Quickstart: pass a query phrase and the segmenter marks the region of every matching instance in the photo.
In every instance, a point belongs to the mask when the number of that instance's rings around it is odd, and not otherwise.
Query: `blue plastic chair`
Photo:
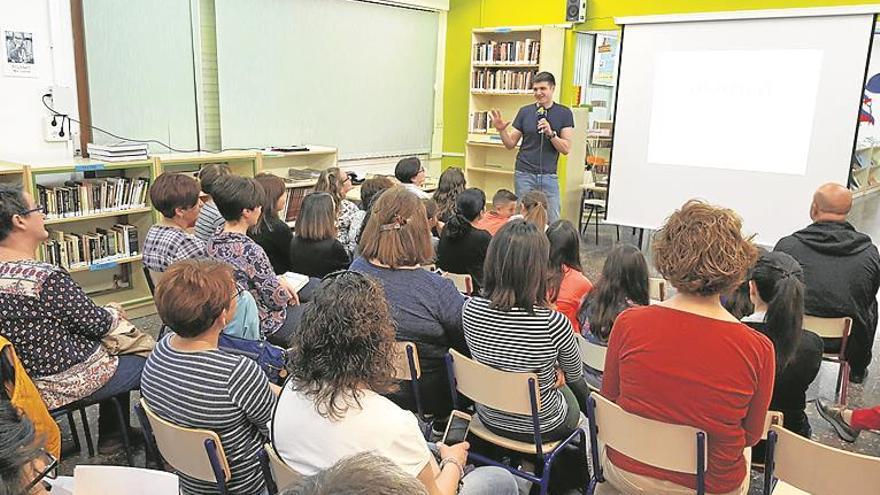
[[[531,416],[534,435],[532,443],[515,441],[489,431],[482,423],[477,415],[473,416],[469,432],[488,442],[503,448],[524,454],[536,456],[537,473],[533,474],[502,463],[474,452],[469,452],[469,459],[478,463],[500,467],[519,477],[539,485],[541,495],[548,493],[552,465],[558,454],[565,446],[576,442],[584,459],[586,458],[587,435],[579,426],[565,440],[543,443],[539,422],[540,400],[537,376],[533,373],[522,373],[504,372],[482,364],[466,357],[451,348],[446,358],[453,403],[458,410],[459,392],[481,405],[510,413]]]
[[[605,483],[599,449],[599,434],[603,434],[601,441],[606,447],[610,447],[626,456],[645,464],[672,471],[692,474],[696,476],[696,495],[705,495],[705,481],[707,437],[704,431],[689,426],[669,424],[645,418],[626,412],[619,406],[594,391],[586,402],[589,422],[591,454],[593,466],[592,473],[587,492],[592,495],[599,483]]]

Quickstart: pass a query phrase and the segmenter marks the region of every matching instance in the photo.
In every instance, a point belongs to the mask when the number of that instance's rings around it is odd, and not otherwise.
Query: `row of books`
[[[138,231],[135,226],[124,224],[118,224],[109,229],[98,228],[93,232],[76,234],[59,231],[49,231],[49,239],[40,245],[40,254],[42,259],[49,263],[68,269],[83,267],[138,255]]]
[[[471,86],[472,90],[497,91],[526,91],[532,89],[532,80],[536,73],[532,70],[488,69],[475,69],[472,74],[472,79]]]
[[[121,142],[107,145],[98,145],[94,143],[87,143],[87,149],[89,157],[98,160],[109,162],[122,162],[129,161],[144,160],[148,158],[148,145],[144,143]]]
[[[538,64],[540,53],[540,41],[531,39],[520,40],[507,42],[499,42],[493,41],[482,43],[477,43],[473,45],[474,62],[479,63],[505,63]]]
[[[480,111],[470,114],[470,133],[492,133],[497,132],[494,127],[491,126],[491,120],[488,111]]]
[[[145,206],[150,182],[150,178],[142,178],[112,177],[114,178],[88,179],[66,181],[63,186],[55,186],[37,185],[38,202],[46,207],[47,218],[61,218],[83,216],[104,212],[116,211]]]

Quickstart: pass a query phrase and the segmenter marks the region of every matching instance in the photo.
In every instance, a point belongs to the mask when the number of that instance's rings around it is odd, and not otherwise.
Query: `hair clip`
[[[393,223],[384,224],[380,226],[380,232],[395,230],[400,230],[403,226],[407,224],[408,220],[398,215],[395,215],[392,219]]]

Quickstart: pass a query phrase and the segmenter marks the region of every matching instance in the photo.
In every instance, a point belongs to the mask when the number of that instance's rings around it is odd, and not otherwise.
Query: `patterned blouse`
[[[237,284],[243,289],[250,291],[256,301],[263,335],[270,335],[279,329],[285,320],[290,297],[287,292],[279,283],[269,259],[262,247],[244,234],[229,232],[219,232],[207,242],[206,252],[208,257],[227,263],[233,267]]]
[[[31,260],[8,262],[0,262],[0,333],[12,343],[23,365],[40,390],[50,409],[86,397],[104,385],[115,372],[118,360],[106,354],[100,342],[101,338],[114,327],[118,320],[118,315],[113,309],[97,307],[65,270],[50,264]]]
[[[178,228],[158,224],[152,226],[147,233],[144,243],[143,254],[143,263],[151,270],[158,272],[164,272],[174,261],[204,257],[205,252],[205,243],[193,235]]]
[[[337,238],[342,245],[346,248],[347,253],[351,256],[351,250],[353,238],[357,235],[357,229],[353,229],[354,219],[357,217],[360,210],[354,203],[346,199],[342,199],[340,203],[337,221]]]

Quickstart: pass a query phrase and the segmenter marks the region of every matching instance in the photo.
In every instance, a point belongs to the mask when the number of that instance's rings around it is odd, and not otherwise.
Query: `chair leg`
[[[582,229],[583,223],[583,219],[584,201],[586,197],[586,191],[582,191],[581,199],[580,204],[578,224],[578,230],[581,231]]]
[[[617,241],[619,244],[620,240],[620,229],[618,224],[616,227],[616,233]]]
[[[847,403],[848,390],[849,378],[851,369],[848,363],[844,361],[841,364],[841,368],[839,374],[839,403],[843,404]]]
[[[594,209],[591,206],[590,209],[588,213],[587,219],[583,226],[584,227],[580,230],[582,231],[585,236],[586,234],[586,230],[588,229],[590,220],[592,217]]]
[[[110,399],[110,400],[114,407],[118,422],[121,428],[123,443],[127,461],[130,467],[134,467],[133,455],[131,449],[131,444],[129,436],[129,425],[125,418],[121,405],[115,396]]]
[[[597,209],[595,217],[595,241],[596,245],[598,245],[599,235],[599,213]]]
[[[89,423],[86,411],[86,407],[81,407],[79,410],[81,419],[83,424],[83,429],[89,456],[92,457],[95,455],[95,451],[93,442]]]
[[[82,453],[82,447],[72,411],[68,410],[66,413],[66,415],[74,444],[77,453]]]

